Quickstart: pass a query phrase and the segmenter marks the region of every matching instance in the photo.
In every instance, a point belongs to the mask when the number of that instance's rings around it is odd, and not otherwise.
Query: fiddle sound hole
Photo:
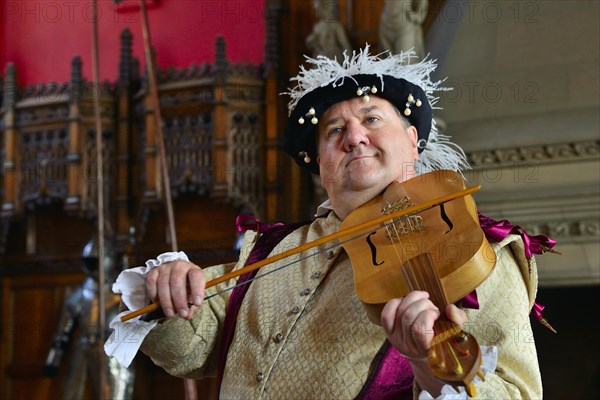
[[[447,224],[448,228],[449,229],[445,232],[443,233],[447,234],[452,231],[453,227],[453,224],[446,212],[444,203],[443,203],[441,204],[440,205],[440,212],[442,220]]]

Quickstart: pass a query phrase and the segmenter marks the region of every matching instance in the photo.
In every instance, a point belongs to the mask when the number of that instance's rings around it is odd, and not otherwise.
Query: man
[[[437,85],[428,78],[435,65],[430,61],[410,63],[410,52],[383,58],[370,56],[367,48],[340,64],[327,58],[309,59],[315,66],[311,70],[301,69],[296,87],[290,91],[290,115],[286,129],[285,150],[302,167],[319,174],[330,199],[319,208],[316,220],[284,233],[278,227],[262,235],[247,231],[238,263],[201,269],[178,254],[163,255],[149,264],[145,284],[148,299],[159,302],[167,319],[152,328],[140,348],[158,364],[176,376],[198,378],[217,374],[221,399],[403,398],[436,396],[456,396],[456,390],[435,378],[426,361],[433,334],[433,323],[443,313],[476,337],[482,346],[485,381],[476,378],[475,389],[481,398],[541,398],[541,382],[528,314],[533,304],[537,283],[535,266],[518,235],[507,235],[501,242],[492,244],[497,256],[496,268],[477,289],[478,308],[461,310],[454,305],[440,311],[424,291],[412,291],[406,297],[389,300],[381,314],[381,326],[370,322],[354,291],[353,272],[347,255],[340,245],[324,244],[316,255],[300,260],[299,264],[275,271],[290,261],[283,260],[261,268],[252,283],[232,291],[222,291],[235,285],[235,279],[205,290],[205,282],[241,267],[250,259],[265,258],[256,254],[277,236],[272,255],[338,231],[341,222],[356,208],[380,194],[392,181],[404,181],[431,169],[460,169],[465,166],[463,152],[436,131],[431,109]],[[467,398],[463,387],[460,395]]]

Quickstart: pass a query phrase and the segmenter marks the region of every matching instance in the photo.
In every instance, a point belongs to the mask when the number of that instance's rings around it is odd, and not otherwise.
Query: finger
[[[182,318],[186,318],[189,316],[188,287],[188,283],[187,281],[189,269],[189,265],[177,263],[172,267],[169,282],[171,296],[175,312]]]
[[[424,291],[411,291],[408,295],[404,297],[399,311],[400,314],[405,314],[406,310],[410,309],[414,307],[414,303],[420,302],[420,301],[429,299],[429,293]]]
[[[381,314],[381,321],[384,331],[388,337],[393,337],[398,341],[404,341],[405,334],[421,309],[427,307],[426,304],[430,304],[427,292],[411,292],[406,297],[393,299],[388,302],[384,307]],[[408,317],[404,314],[408,312]]]
[[[170,286],[170,277],[171,271],[168,264],[164,264],[159,267],[155,268],[158,270],[158,275],[156,284],[157,290],[157,296],[164,313],[166,317],[171,317],[175,315],[173,303],[172,302]]]
[[[405,354],[415,357],[420,357],[424,356],[429,348],[434,333],[433,328],[434,323],[440,314],[438,309],[429,299],[429,295],[424,292],[415,292],[411,294],[411,303],[398,318],[401,318],[404,335],[403,339],[405,348]]]
[[[450,304],[446,309],[446,314],[447,318],[461,327],[465,324],[467,320],[467,316],[464,310],[463,310],[459,308],[455,305],[454,304]]]
[[[416,323],[421,314],[428,311],[433,311],[435,315],[439,316],[439,311],[437,307],[429,300],[428,296],[423,296],[421,295],[417,297],[415,296],[412,301],[405,310],[401,310],[402,312],[401,319],[402,317],[402,325],[412,331],[412,326]]]
[[[147,295],[152,302],[158,301],[158,295],[157,297],[158,290],[157,285],[157,281],[159,273],[158,269],[155,268],[150,271],[146,277],[146,291]]]
[[[420,312],[418,316],[415,319],[411,327],[411,338],[418,353],[422,355],[427,353],[431,345],[431,342],[434,336],[434,329],[433,329],[435,321],[439,318],[440,314],[438,309],[427,308]]]
[[[381,313],[380,317],[382,326],[386,335],[391,335],[394,329],[396,320],[397,311],[403,301],[403,298],[396,298],[387,302],[384,307]]]
[[[189,308],[189,314],[187,318],[184,319],[190,320],[200,308],[199,306],[196,306],[192,304]]]
[[[191,269],[188,273],[188,281],[190,288],[190,295],[189,304],[191,304],[189,310],[189,314],[187,319],[191,319],[194,315],[201,305],[205,296],[205,290],[206,282],[204,274],[201,268],[197,267]]]
[[[190,287],[190,297],[191,302],[196,306],[200,306],[205,296],[205,288],[206,282],[204,274],[202,270],[198,267],[199,268],[192,268],[188,273],[188,279]]]

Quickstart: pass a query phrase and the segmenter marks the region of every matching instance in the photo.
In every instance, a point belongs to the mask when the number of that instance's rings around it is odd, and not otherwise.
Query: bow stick
[[[208,282],[205,287],[207,289],[218,284],[260,268],[265,265],[270,264],[320,245],[337,239],[341,237],[348,236],[398,218],[424,211],[439,205],[471,194],[480,189],[480,184],[457,192],[421,203],[377,218],[339,231],[270,257],[218,277]],[[133,311],[121,317],[121,321],[125,322],[138,316],[151,312],[156,311],[160,306],[159,302],[155,302],[138,310]]]

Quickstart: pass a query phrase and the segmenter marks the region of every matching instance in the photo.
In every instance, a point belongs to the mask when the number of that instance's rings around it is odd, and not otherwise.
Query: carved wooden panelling
[[[53,199],[57,200],[66,198],[67,192],[67,171],[68,135],[64,126],[54,129],[46,129],[21,133],[19,146],[21,183],[20,184],[20,195],[22,202],[31,207],[36,203],[48,203]]]
[[[250,207],[255,214],[261,214],[261,208],[263,197],[263,188],[262,184],[263,180],[263,164],[261,156],[261,131],[262,129],[259,116],[253,112],[232,112],[230,115],[230,152],[231,160],[229,166],[233,176],[230,182],[230,191],[231,195]]]
[[[212,181],[213,167],[211,156],[213,124],[210,113],[206,111],[195,114],[176,116],[164,118],[164,126],[165,144],[171,184],[173,195],[188,192],[203,194],[209,189]]]
[[[72,60],[72,77],[70,82],[59,84],[54,83],[33,85],[23,89],[16,86],[16,70],[8,67],[9,77],[6,83],[3,113],[4,123],[2,148],[4,164],[8,177],[3,182],[4,195],[2,199],[3,216],[14,219],[22,216],[24,208],[34,209],[35,205],[61,200],[68,211],[93,216],[95,212],[93,196],[97,179],[94,145],[89,143],[90,135],[85,133],[90,131],[95,135],[93,85],[83,79],[81,74],[82,62],[78,56]],[[102,125],[105,132],[114,132],[114,87],[105,83],[99,87]],[[114,165],[113,145],[107,143],[105,156],[106,166]],[[105,183],[111,182],[111,170],[107,168]],[[110,133],[104,137],[109,141],[114,140],[114,135]]]
[[[84,78],[82,61],[78,56],[71,61],[72,72],[70,82],[42,84],[19,88],[15,66],[10,66],[2,86],[1,162],[4,168],[0,193],[2,208],[0,239],[0,269],[4,285],[4,301],[1,316],[6,324],[22,324],[23,318],[16,316],[17,303],[25,304],[44,326],[32,347],[12,335],[0,353],[0,365],[8,374],[2,373],[0,397],[24,394],[32,398],[47,398],[51,389],[58,397],[61,388],[56,382],[40,376],[37,367],[43,360],[46,345],[41,342],[51,336],[62,293],[38,288],[67,276],[72,277],[82,246],[93,235],[97,209],[96,121],[94,115],[94,86]],[[237,256],[235,218],[240,211],[251,211],[263,219],[268,206],[270,218],[280,220],[280,188],[274,184],[280,181],[279,157],[271,157],[267,168],[265,152],[279,149],[277,100],[272,101],[270,123],[273,127],[268,140],[265,100],[266,72],[263,66],[233,63],[228,59],[224,38],[217,38],[214,60],[199,60],[200,64],[181,69],[169,68],[158,71],[158,88],[166,157],[179,246],[201,266],[234,260]],[[121,36],[121,56],[118,81],[100,84],[100,97],[105,209],[109,240],[115,240],[120,257],[126,252],[139,257],[140,262],[170,248],[157,138],[157,127],[150,93],[131,50],[132,34],[126,29]],[[18,274],[24,268],[55,273],[40,275],[31,288],[17,290],[11,285],[19,279],[8,278],[7,272]],[[146,374],[146,381],[164,372],[158,369]],[[281,91],[272,81],[271,98]],[[271,171],[270,185],[266,184],[267,170]],[[24,362],[13,362],[12,357],[19,357]],[[179,379],[168,384],[182,384]],[[35,301],[23,300],[35,296]]]
[[[84,188],[87,201],[84,208],[88,216],[94,216],[97,214],[98,170],[96,150],[96,130],[88,129],[86,136],[84,155],[84,174],[83,178],[85,183]],[[103,169],[102,173],[104,186],[103,188],[104,198],[105,218],[110,222],[111,214],[111,204],[110,200],[114,197],[113,189],[114,185],[114,179],[116,175],[115,154],[115,143],[113,131],[102,131],[102,143]]]

